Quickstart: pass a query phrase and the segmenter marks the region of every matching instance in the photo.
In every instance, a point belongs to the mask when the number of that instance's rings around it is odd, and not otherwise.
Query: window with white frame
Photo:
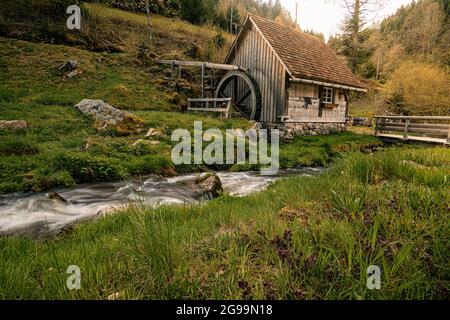
[[[322,93],[322,102],[326,104],[332,104],[333,102],[333,88],[325,87],[324,86]]]

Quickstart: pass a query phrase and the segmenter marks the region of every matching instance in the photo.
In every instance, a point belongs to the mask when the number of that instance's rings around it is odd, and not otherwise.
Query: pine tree
[[[348,61],[349,66],[354,73],[359,73],[361,66],[369,61],[371,54],[371,50],[369,50],[363,45],[370,35],[364,28],[367,23],[367,17],[370,12],[377,10],[380,4],[380,0],[341,0],[342,3],[348,11],[341,28],[342,32],[341,38],[340,53],[346,56]]]

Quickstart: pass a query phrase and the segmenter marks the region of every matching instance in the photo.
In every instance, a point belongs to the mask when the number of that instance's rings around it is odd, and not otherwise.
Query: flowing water
[[[26,235],[36,238],[55,235],[67,226],[94,219],[122,206],[135,202],[143,202],[147,205],[154,206],[165,204],[192,204],[208,200],[209,196],[194,182],[201,174],[191,174],[170,178],[164,178],[153,175],[142,178],[132,178],[126,181],[111,183],[106,182],[91,184],[79,185],[73,188],[57,189],[53,190],[63,198],[51,198],[48,193],[17,193],[0,195],[0,235]],[[282,171],[276,176],[262,176],[257,172],[218,172],[225,192],[233,196],[243,196],[262,191],[270,184],[281,177],[292,176],[311,175],[321,173],[321,168],[303,168]]]

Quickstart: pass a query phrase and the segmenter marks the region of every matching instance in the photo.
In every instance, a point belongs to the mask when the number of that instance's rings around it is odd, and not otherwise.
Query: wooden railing
[[[232,99],[230,98],[188,98],[188,110],[196,112],[215,112],[222,113],[225,118],[229,118]],[[195,105],[199,105],[200,103],[201,107],[195,107]]]
[[[442,116],[375,116],[376,122],[375,135],[381,138],[401,139],[404,141],[412,141],[433,143],[437,143],[446,145],[450,145],[450,117]]]

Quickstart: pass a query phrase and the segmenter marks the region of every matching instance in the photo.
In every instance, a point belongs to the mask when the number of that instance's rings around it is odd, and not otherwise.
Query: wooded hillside
[[[448,115],[450,103],[450,78],[449,74],[450,60],[450,0],[419,0],[400,8],[396,13],[380,22],[369,27],[359,30],[357,40],[352,42],[353,30],[344,27],[341,35],[330,38],[329,45],[340,55],[347,60],[349,65],[355,73],[369,81],[371,89],[369,96],[370,101],[364,101],[360,104],[378,104],[379,108],[376,113],[388,111],[395,114],[416,115]]]
[[[265,1],[259,0],[243,0],[230,2],[230,0],[161,0],[157,1],[135,0],[101,0],[99,1],[114,7],[135,12],[147,13],[147,4],[150,12],[172,17],[179,17],[195,24],[203,24],[208,23],[216,25],[228,31],[230,29],[231,11],[233,9],[233,24],[240,25],[245,17],[247,12],[253,13],[295,28],[295,24],[289,13],[282,6],[279,0],[269,0]]]

